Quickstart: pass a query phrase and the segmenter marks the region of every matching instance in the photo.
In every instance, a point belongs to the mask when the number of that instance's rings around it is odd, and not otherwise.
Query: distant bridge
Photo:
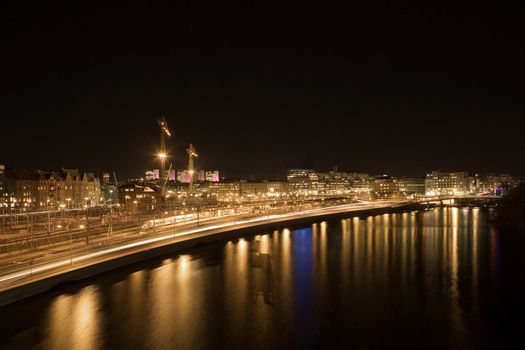
[[[480,196],[472,195],[445,195],[443,196],[431,196],[419,197],[414,201],[422,204],[425,203],[437,203],[444,204],[445,201],[464,202],[492,202],[501,199],[501,196],[491,195],[484,195]]]

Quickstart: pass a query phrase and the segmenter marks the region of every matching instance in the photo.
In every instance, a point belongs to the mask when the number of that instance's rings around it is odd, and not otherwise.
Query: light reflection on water
[[[46,334],[46,338],[44,342],[45,348],[56,349],[98,349],[101,344],[102,315],[100,313],[100,296],[97,287],[93,286],[88,286],[75,295],[64,295],[60,296],[50,305],[48,315],[48,328],[44,331]]]
[[[488,223],[486,212],[479,209],[449,208],[425,212],[382,215],[360,219],[355,217],[333,222],[321,222],[299,229],[283,229],[211,245],[124,271],[105,274],[86,284],[60,295],[49,295],[28,303],[27,307],[42,316],[26,327],[23,312],[17,316],[20,326],[9,333],[0,343],[13,348],[24,345],[55,349],[148,348],[162,349],[179,348],[312,347],[345,341],[347,345],[376,346],[423,346],[429,342],[437,347],[454,346],[474,346],[484,343],[489,325],[480,311],[493,304],[498,258],[497,235]]]

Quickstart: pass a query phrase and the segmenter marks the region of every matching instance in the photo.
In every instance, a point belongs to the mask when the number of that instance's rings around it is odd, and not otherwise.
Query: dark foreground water
[[[0,349],[29,348],[53,349],[148,348],[156,349],[217,348],[416,348],[519,348],[523,343],[523,272],[520,257],[525,246],[520,240],[507,242],[489,225],[487,212],[480,209],[450,208],[425,212],[383,215],[364,219],[352,218],[340,221],[322,222],[298,229],[284,229],[273,232],[258,232],[237,240],[217,243],[114,271],[54,292],[50,292],[1,309]]]

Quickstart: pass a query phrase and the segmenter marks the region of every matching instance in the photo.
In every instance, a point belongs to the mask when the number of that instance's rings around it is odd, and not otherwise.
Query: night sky
[[[115,170],[119,178],[138,176],[153,166],[159,134],[155,119],[164,114],[174,134],[169,141],[175,169],[184,168],[187,160],[185,149],[191,141],[200,153],[197,168],[218,169],[228,177],[283,178],[287,168],[300,167],[328,170],[335,165],[344,170],[375,174],[420,175],[433,169],[525,174],[525,139],[521,125],[525,110],[524,10],[490,3],[491,7],[446,6],[441,2],[418,8],[392,1],[390,5],[372,8],[283,8],[205,9],[169,8],[112,6],[100,7],[91,2],[72,2],[68,5],[43,1],[37,4],[22,4],[2,9],[2,92],[0,138],[0,162],[12,167],[51,169],[63,166],[96,172]]]

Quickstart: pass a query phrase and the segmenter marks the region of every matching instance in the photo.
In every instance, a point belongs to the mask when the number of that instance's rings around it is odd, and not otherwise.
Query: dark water
[[[520,241],[510,242],[507,256],[501,235],[490,226],[487,212],[480,209],[450,208],[425,212],[383,215],[364,219],[352,218],[340,221],[322,222],[298,229],[264,232],[229,242],[222,242],[114,271],[61,290],[47,293],[1,309],[0,348],[82,349],[123,348],[181,349],[192,348],[322,348],[326,347],[363,348],[519,348],[523,330],[523,291]]]

